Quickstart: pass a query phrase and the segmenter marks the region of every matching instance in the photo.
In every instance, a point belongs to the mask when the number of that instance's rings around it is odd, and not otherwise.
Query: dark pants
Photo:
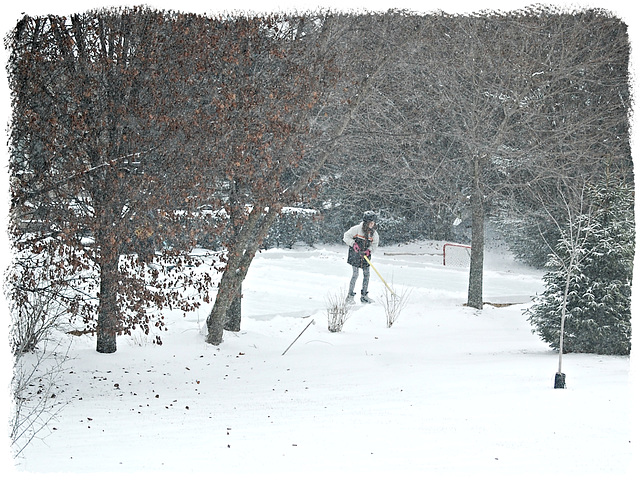
[[[365,296],[368,292],[368,286],[370,275],[370,270],[368,265],[362,267],[363,275],[362,289],[361,294]],[[355,290],[354,292],[356,282],[359,275],[359,268],[352,265],[353,272],[349,288],[349,295],[355,295]]]

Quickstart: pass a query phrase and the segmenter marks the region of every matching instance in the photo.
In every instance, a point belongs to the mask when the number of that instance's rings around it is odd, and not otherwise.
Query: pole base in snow
[[[565,389],[566,387],[566,377],[564,373],[559,372],[555,374],[555,378],[554,389]]]

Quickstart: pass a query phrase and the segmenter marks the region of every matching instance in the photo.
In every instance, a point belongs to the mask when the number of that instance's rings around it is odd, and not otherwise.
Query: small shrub
[[[10,439],[14,457],[18,457],[31,442],[49,428],[49,424],[65,406],[66,402],[58,401],[57,391],[67,369],[68,350],[62,354],[59,349],[59,344],[52,350],[48,349],[47,342],[43,341],[40,347],[30,352],[18,352],[16,356],[11,386],[13,405],[9,427]]]
[[[382,302],[385,312],[387,327],[390,328],[397,320],[401,312],[404,308],[408,300],[409,294],[406,290],[402,291],[398,295],[397,290],[393,289],[396,294],[393,294],[386,288],[382,297]]]
[[[31,292],[21,291],[20,302],[14,302],[11,310],[12,322],[10,332],[12,353],[17,356],[23,353],[32,352],[41,343],[49,339],[53,332],[59,329],[67,318],[67,307],[64,303],[60,287],[53,286],[48,289],[36,290]]]
[[[328,328],[330,332],[341,332],[343,326],[350,315],[351,314],[353,305],[347,302],[347,296],[344,290],[342,290],[338,293],[332,293],[327,296],[327,308]]]

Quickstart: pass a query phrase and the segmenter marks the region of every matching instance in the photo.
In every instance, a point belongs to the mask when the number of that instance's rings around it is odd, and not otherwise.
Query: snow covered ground
[[[188,473],[189,477],[301,478],[334,476],[340,479],[366,474],[445,478],[463,475],[469,480],[480,476],[544,479],[627,478],[632,460],[632,400],[629,357],[566,354],[562,360],[568,389],[552,389],[559,357],[534,334],[522,312],[533,295],[542,290],[541,272],[519,265],[501,252],[486,253],[485,301],[500,303],[518,302],[505,307],[486,306],[481,312],[465,307],[467,279],[465,269],[442,266],[441,242],[382,247],[372,261],[396,291],[408,293],[408,303],[393,327],[387,328],[382,304],[383,284],[372,271],[370,291],[377,304],[356,307],[340,333],[328,332],[326,312],[327,296],[345,290],[351,273],[344,246],[297,247],[292,250],[274,249],[258,253],[244,284],[242,331],[227,333],[220,347],[204,343],[205,321],[210,305],[195,313],[167,312],[168,328],[160,347],[141,337],[120,338],[117,354],[96,354],[94,337],[74,337],[55,398],[65,407],[15,461],[15,476],[117,472],[133,476],[137,473]],[[283,352],[310,322],[314,321],[284,356]]]

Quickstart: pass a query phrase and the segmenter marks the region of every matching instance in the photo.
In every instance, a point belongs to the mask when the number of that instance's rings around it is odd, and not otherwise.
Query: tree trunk
[[[100,264],[100,287],[98,317],[96,329],[97,343],[96,351],[100,353],[112,353],[116,352],[117,346],[117,335],[119,322],[117,318],[117,311],[118,259],[115,255],[115,262],[111,256],[107,256],[106,260],[101,259]]]
[[[479,309],[483,309],[483,272],[484,250],[484,207],[482,190],[480,187],[479,175],[480,171],[479,160],[476,156],[474,160],[474,191],[471,198],[472,222],[472,239],[467,306]]]
[[[240,303],[241,285],[247,273],[249,267],[264,237],[275,220],[279,212],[278,208],[271,206],[265,213],[265,209],[255,206],[248,219],[242,226],[233,246],[233,250],[229,253],[227,265],[219,284],[219,288],[214,305],[207,319],[208,334],[206,342],[215,345],[222,343],[224,326],[228,318],[228,311],[235,299]]]
[[[240,189],[238,180],[234,180],[231,184],[230,200],[231,206],[229,221],[233,228],[234,239],[238,239],[240,234],[242,217],[245,206],[239,193]],[[240,284],[238,291],[228,308],[225,318],[224,329],[233,332],[239,332],[241,327],[241,313],[242,291],[242,285]]]
[[[224,329],[230,331],[235,332],[239,332],[241,328],[242,297],[242,285],[240,285],[237,293],[231,304],[228,309],[224,326]]]
[[[219,345],[222,341],[225,322],[227,318],[227,313],[233,301],[237,299],[239,286],[241,282],[240,277],[238,272],[233,272],[228,269],[223,274],[219,285],[219,289],[216,298],[215,304],[206,321],[208,330],[206,342],[215,345]]]

